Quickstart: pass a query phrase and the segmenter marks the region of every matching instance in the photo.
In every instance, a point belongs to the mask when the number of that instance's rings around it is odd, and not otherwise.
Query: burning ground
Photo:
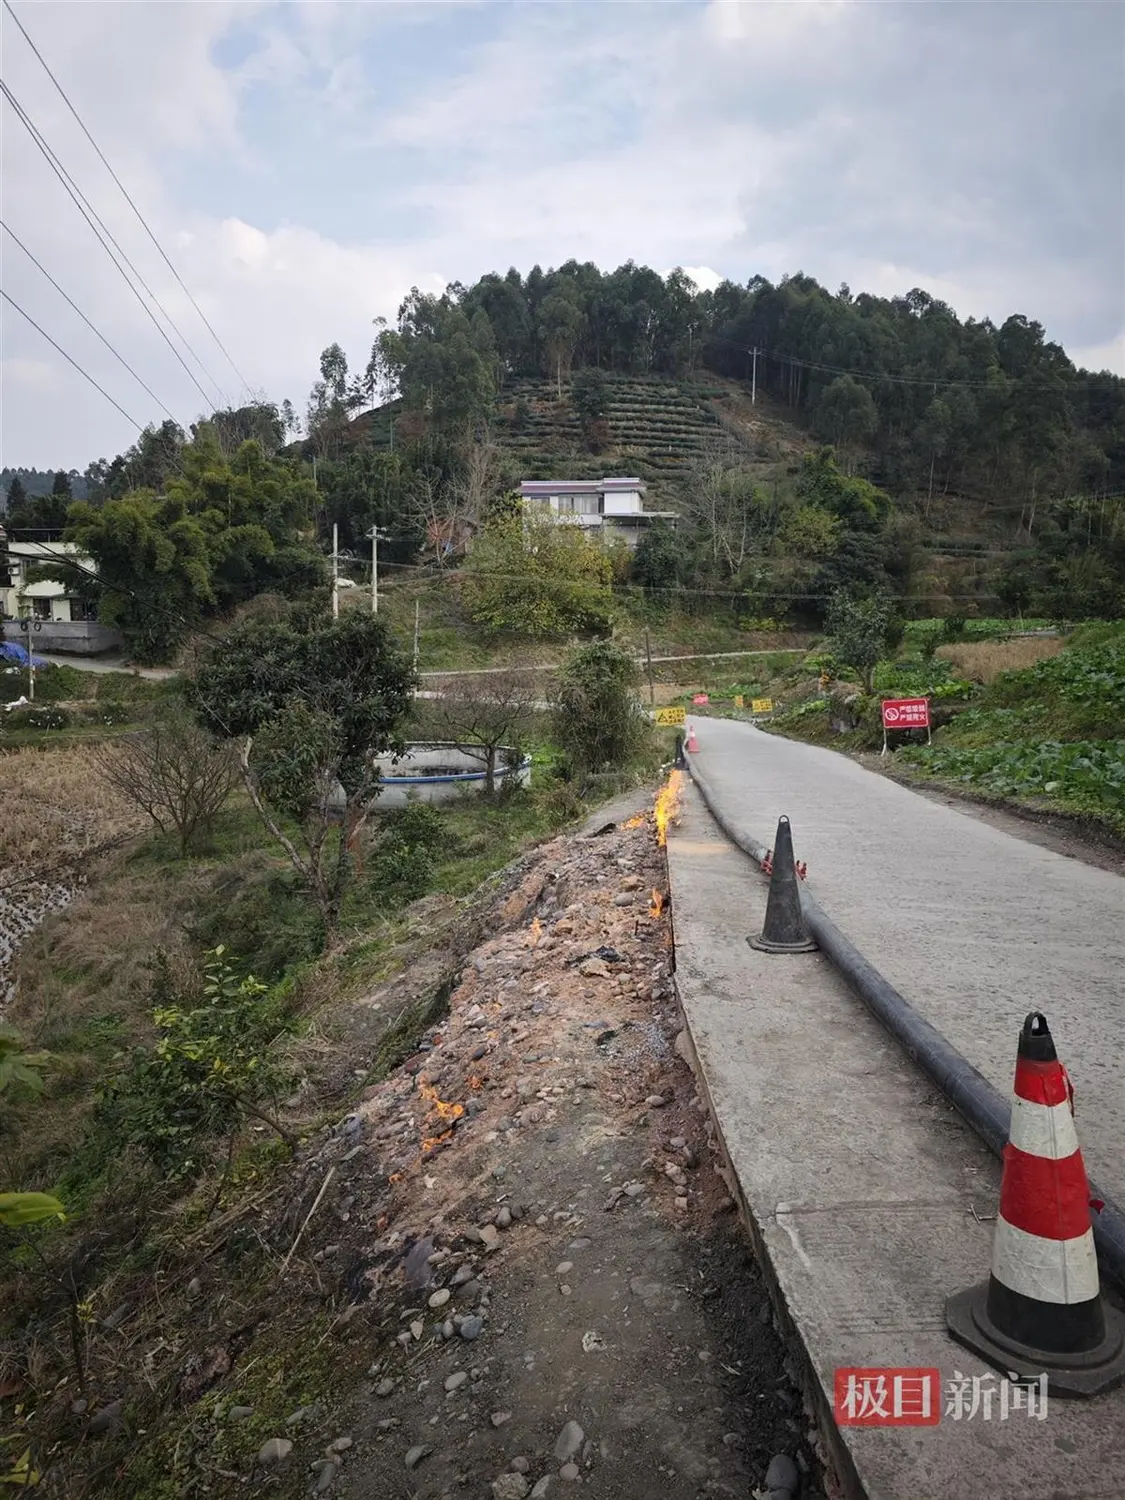
[[[102,1426],[106,1489],[56,1490],[137,1497],[330,1494],[344,1500],[540,1500],[581,1486],[607,1500],[821,1496],[819,1470],[760,1280],[709,1146],[707,1118],[679,1050],[670,915],[663,855],[652,813],[541,846],[484,899],[487,937],[461,953],[446,1012],[393,1073],[364,1090],[356,1109],[306,1151],[282,1197],[229,1214],[203,1252],[162,1285],[162,1329],[121,1321],[121,1368],[142,1361],[148,1393],[106,1389],[92,1407],[123,1401]],[[368,1003],[386,1011],[411,991],[409,971]],[[660,833],[674,814],[675,788],[666,788],[657,807]],[[233,1248],[256,1265],[254,1281],[229,1270]]]

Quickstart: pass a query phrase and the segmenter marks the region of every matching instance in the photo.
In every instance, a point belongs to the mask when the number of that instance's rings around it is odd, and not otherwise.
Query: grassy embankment
[[[934,782],[981,799],[1035,811],[1064,813],[1086,824],[1091,831],[1125,838],[1125,625],[1085,624],[1066,636],[1007,637],[1011,622],[975,620],[930,654],[937,622],[913,622],[894,660],[881,663],[876,671],[874,695],[864,695],[857,684],[837,684],[827,696],[810,680],[807,693],[789,704],[772,726],[779,732],[851,752],[878,750],[882,743],[878,699],[890,696],[930,695],[935,729],[929,746],[922,731],[899,737],[886,767],[891,773]],[[1024,622],[1027,629],[1047,622]]]
[[[230,796],[203,848],[186,857],[105,785],[90,741],[142,723],[154,700],[175,689],[140,683],[123,723],[97,724],[97,704],[121,701],[101,677],[58,669],[44,676],[56,701],[91,705],[90,722],[53,729],[24,724],[0,748],[0,868],[23,879],[39,871],[82,870],[83,884],[73,904],[25,938],[17,960],[18,992],[8,1017],[30,1051],[49,1053],[43,1095],[0,1101],[4,1187],[58,1192],[72,1217],[62,1229],[0,1235],[0,1300],[5,1305],[0,1380],[14,1382],[29,1415],[71,1361],[61,1274],[73,1254],[85,1257],[77,1293],[82,1303],[88,1379],[96,1386],[105,1376],[96,1325],[126,1282],[135,1289],[198,1219],[200,1204],[226,1204],[269,1183],[286,1151],[252,1122],[240,1132],[224,1172],[225,1140],[215,1141],[214,1164],[203,1180],[171,1190],[144,1160],[144,1141],[107,1136],[98,1126],[97,1097],[153,1039],[153,958],[163,951],[177,976],[196,974],[203,954],[223,943],[241,971],[253,973],[268,986],[266,1001],[284,1020],[271,1060],[285,1075],[287,1096],[274,1106],[294,1133],[305,1136],[343,1115],[360,1091],[409,1053],[444,1001],[440,974],[423,993],[393,994],[394,1004],[369,1005],[413,958],[444,948],[470,894],[524,849],[575,821],[594,799],[650,773],[670,738],[655,739],[649,760],[617,779],[601,778],[586,796],[562,777],[542,719],[532,731],[533,773],[530,790],[493,798],[467,797],[444,808],[377,812],[362,848],[338,935],[327,948],[316,911],[241,791]],[[25,1240],[34,1233],[46,1257],[33,1265]]]

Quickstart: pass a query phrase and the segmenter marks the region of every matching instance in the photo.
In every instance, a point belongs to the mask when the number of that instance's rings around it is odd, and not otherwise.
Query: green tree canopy
[[[187,702],[200,724],[218,737],[238,742],[243,783],[263,820],[315,897],[328,933],[336,928],[351,869],[351,849],[378,792],[379,773],[374,758],[387,749],[401,747],[400,731],[410,705],[415,678],[409,661],[392,637],[383,619],[353,608],[334,621],[305,608],[279,620],[251,619],[243,622],[214,649],[187,690]]]
[[[516,516],[501,515],[485,527],[471,551],[465,568],[463,597],[472,620],[486,632],[520,634],[534,639],[563,638],[573,635],[607,634],[610,628],[612,604],[610,558],[579,528],[527,510]]]
[[[66,537],[95,562],[100,586],[99,619],[121,630],[135,658],[147,662],[167,660],[191,629],[209,617],[263,591],[297,594],[323,579],[324,563],[305,538],[314,511],[315,489],[292,463],[266,457],[256,439],[244,442],[229,460],[223,456],[217,432],[208,422],[198,424],[195,438],[180,450],[175,477],[166,479],[162,490],[137,489],[98,504],[88,501],[72,505]]]
[[[554,715],[554,734],[574,769],[584,775],[624,766],[637,757],[651,734],[651,726],[638,698],[639,671],[633,659],[612,641],[597,641],[574,649],[564,663],[557,688]]]

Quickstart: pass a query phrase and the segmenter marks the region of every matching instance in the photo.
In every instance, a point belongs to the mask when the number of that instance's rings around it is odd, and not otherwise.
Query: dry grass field
[[[86,747],[73,746],[50,750],[22,749],[4,755],[0,763],[3,795],[0,799],[0,870],[53,869],[69,863],[113,839],[140,831],[148,820],[103,779]]]
[[[963,679],[990,685],[1003,672],[1028,668],[1045,659],[1060,655],[1066,643],[1063,637],[1021,637],[1007,641],[987,641],[952,644],[939,647],[935,656],[950,662]]]

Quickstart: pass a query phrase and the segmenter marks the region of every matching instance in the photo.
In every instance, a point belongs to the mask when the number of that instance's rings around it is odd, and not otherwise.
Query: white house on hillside
[[[643,480],[633,477],[606,477],[598,480],[524,480],[519,487],[524,504],[551,514],[561,521],[579,525],[607,540],[619,538],[632,547],[636,545],[643,530],[656,518],[675,522],[676,512],[644,510],[643,499],[647,488]]]

